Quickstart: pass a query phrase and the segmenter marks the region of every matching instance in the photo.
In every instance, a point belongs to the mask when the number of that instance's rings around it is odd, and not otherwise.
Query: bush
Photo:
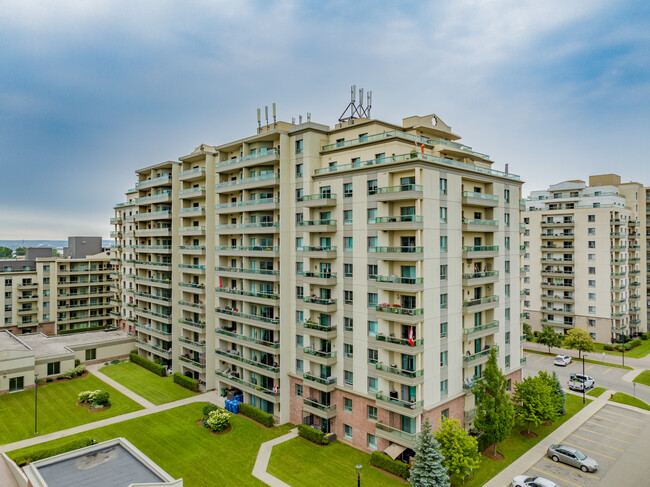
[[[48,383],[53,382],[53,378],[52,377],[48,377],[47,379],[46,377],[46,382]]]
[[[609,344],[604,344],[603,346],[604,350],[609,351],[610,351],[614,350],[614,346],[613,346]]]
[[[625,343],[624,346],[625,350],[628,351],[632,349],[633,347],[632,343]]]
[[[131,362],[135,363],[156,374],[165,378],[166,374],[166,368],[163,366],[155,363],[141,356],[136,353],[131,353],[130,356]]]
[[[307,425],[300,424],[297,426],[299,435],[304,438],[316,444],[321,445],[326,445],[325,434],[321,431],[315,429]]]
[[[58,333],[60,335],[64,334],[79,333],[84,332],[95,331],[107,329],[111,329],[115,328],[109,325],[104,325],[102,326],[96,326],[83,328],[63,330],[59,330]]]
[[[646,333],[643,333],[642,336],[642,340],[646,340],[650,339],[650,332]]]
[[[93,392],[91,408],[98,408],[103,407],[110,406],[110,399],[109,401],[110,395],[108,391],[98,390]]]
[[[370,461],[371,465],[375,466],[383,470],[387,471],[405,479],[409,478],[409,465],[400,461],[391,459],[389,456],[383,453],[376,451],[372,453]]]
[[[230,423],[231,413],[228,412],[222,409],[217,408],[216,410],[210,412],[207,419],[203,422],[211,429],[216,432],[220,432],[227,428]]]
[[[210,413],[219,409],[215,404],[209,403],[202,407],[203,418],[207,418],[210,414]]]
[[[630,343],[632,347],[636,347],[641,345],[641,339],[639,338],[637,338],[629,342]]]
[[[80,359],[75,359],[74,363],[76,368],[78,366],[80,365]]]
[[[181,386],[194,392],[198,392],[199,388],[199,382],[194,379],[185,376],[179,373],[173,373],[173,381]]]
[[[32,462],[64,453],[88,446],[93,444],[94,440],[89,437],[85,437],[61,445],[57,447],[46,449],[36,450],[24,456],[12,459],[20,466],[24,466],[28,460]]]
[[[88,403],[92,402],[94,391],[83,391],[78,394],[78,401],[82,403]]]
[[[614,349],[617,351],[621,352],[622,350],[622,345],[618,344],[614,346]]]
[[[243,403],[239,403],[239,409],[240,413],[254,420],[267,427],[272,427],[274,424],[273,416],[261,410],[250,405]]]

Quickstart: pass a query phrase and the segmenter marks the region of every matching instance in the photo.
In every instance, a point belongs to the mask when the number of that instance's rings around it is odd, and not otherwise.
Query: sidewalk
[[[586,354],[588,359],[604,362],[617,365],[622,365],[622,354],[615,355],[599,352],[589,352]],[[625,358],[625,365],[637,369],[650,369],[650,355],[642,358],[631,358],[626,355]],[[548,352],[548,347],[537,343],[524,342],[524,350]],[[568,355],[577,358],[579,353],[575,350],[552,347],[550,352],[559,355]]]
[[[98,369],[104,365],[102,364],[94,364],[87,367],[87,370],[98,378],[123,394],[141,405],[147,409],[153,408],[156,406],[147,400],[136,394],[132,391],[99,371]]]
[[[610,396],[610,391],[605,391],[599,398],[595,398],[592,402],[577,413],[565,423],[524,454],[518,459],[486,483],[483,487],[505,487],[510,486],[514,477],[523,474],[543,457],[546,453],[549,444],[558,444],[577,429],[588,419],[606,405]]]
[[[298,431],[296,427],[287,434],[261,444],[257,456],[252,475],[268,485],[272,487],[292,487],[289,485],[267,472],[268,465],[273,447],[278,444],[292,439],[298,436]]]

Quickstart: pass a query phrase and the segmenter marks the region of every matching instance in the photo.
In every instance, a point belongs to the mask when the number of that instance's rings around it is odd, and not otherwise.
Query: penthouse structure
[[[512,381],[521,377],[520,199],[521,183],[519,176],[493,170],[491,158],[455,141],[460,137],[435,115],[407,117],[398,125],[363,117],[330,126],[309,122],[296,124],[279,122],[260,127],[252,136],[215,146],[202,145],[189,155],[137,170],[135,186],[115,208],[114,263],[119,266],[122,327],[136,334],[140,354],[199,380],[206,389],[238,389],[244,393],[245,401],[274,415],[278,421],[311,424],[359,448],[388,450],[394,457],[411,447],[425,413],[436,423],[441,416],[454,416],[470,426],[475,410],[471,381],[481,376],[491,348],[497,348],[499,364]]]

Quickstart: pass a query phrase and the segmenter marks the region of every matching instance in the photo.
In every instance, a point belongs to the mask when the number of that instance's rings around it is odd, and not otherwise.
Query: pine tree
[[[447,487],[451,484],[445,468],[442,464],[444,458],[440,452],[439,445],[432,434],[431,427],[428,417],[425,417],[422,427],[416,438],[414,447],[415,455],[410,472],[409,481],[412,487]]]
[[[552,378],[554,382],[553,388],[554,390],[554,394],[558,399],[557,406],[558,404],[558,414],[563,416],[566,412],[566,394],[563,388],[558,376],[555,370],[552,375]]]
[[[507,386],[507,380],[497,365],[496,350],[492,348],[485,370],[484,379],[477,382],[472,390],[476,397],[477,405],[474,424],[477,429],[481,430],[490,444],[494,443],[494,453],[496,456],[496,444],[508,437],[514,425],[514,408],[511,400],[506,390]]]

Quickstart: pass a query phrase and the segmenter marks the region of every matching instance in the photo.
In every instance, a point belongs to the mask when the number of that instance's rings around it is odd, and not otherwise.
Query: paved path
[[[587,353],[588,359],[619,365],[622,365],[623,358],[621,353],[615,355],[599,352],[591,352]],[[650,369],[650,354],[642,358],[632,358],[625,355],[625,365],[637,369]],[[548,347],[537,343],[524,342],[524,349],[534,351],[548,352]],[[567,355],[577,357],[578,353],[576,350],[572,350],[554,347],[552,347],[550,352],[560,355]]]
[[[284,482],[267,472],[268,465],[273,447],[278,444],[292,439],[298,436],[297,428],[294,428],[287,434],[261,444],[260,447],[252,474],[261,481],[272,487],[292,487]]]
[[[117,390],[121,393],[148,409],[156,407],[153,403],[138,395],[126,387],[97,370],[104,364],[94,364],[87,367],[87,370],[101,380]]]

